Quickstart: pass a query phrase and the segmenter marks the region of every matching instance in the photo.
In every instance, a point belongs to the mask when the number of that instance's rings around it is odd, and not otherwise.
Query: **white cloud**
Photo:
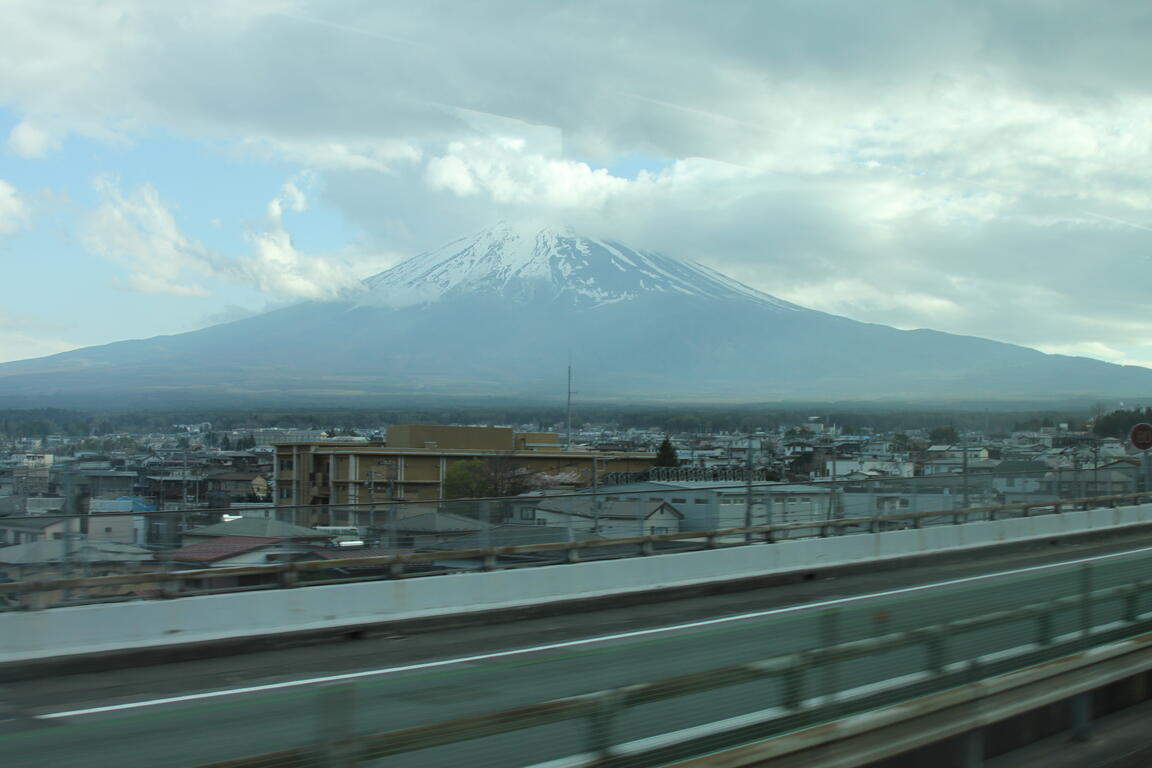
[[[306,210],[308,202],[305,194],[294,181],[290,180],[283,184],[279,194],[268,203],[267,214],[270,219],[278,220],[282,218],[284,208],[287,207],[291,211],[298,213]]]
[[[300,213],[307,209],[309,199],[294,179],[284,183],[278,193],[268,204],[266,217],[246,235],[252,249],[233,258],[214,252],[181,230],[173,214],[152,185],[145,184],[125,195],[114,180],[103,176],[95,181],[102,203],[85,220],[80,233],[81,241],[90,252],[122,263],[130,272],[119,284],[122,288],[147,293],[181,296],[208,296],[220,284],[245,285],[283,297],[314,299],[335,298],[358,285],[360,280],[394,260],[394,256],[352,248],[321,254],[300,253],[284,223],[285,212]]]
[[[27,205],[13,186],[0,178],[0,234],[11,234],[26,226],[30,213]]]
[[[38,158],[43,157],[53,150],[58,149],[61,143],[61,137],[54,132],[40,125],[25,120],[18,123],[13,127],[8,136],[7,143],[9,150],[24,158]]]
[[[772,293],[861,319],[910,327],[928,327],[1104,354],[1152,334],[1152,323],[1129,318],[1152,278],[1149,243],[1152,161],[1152,48],[1146,44],[1147,12],[1139,3],[973,4],[964,1],[813,4],[789,0],[716,10],[691,1],[629,4],[552,3],[545,9],[505,0],[443,8],[398,0],[354,0],[336,5],[313,0],[204,1],[193,15],[147,0],[117,0],[78,9],[30,0],[10,4],[0,36],[0,101],[25,119],[7,138],[13,153],[43,155],[67,132],[116,137],[160,130],[315,170],[318,184],[291,181],[248,237],[252,253],[224,260],[164,225],[139,190],[109,204],[138,234],[107,211],[98,242],[131,266],[134,283],[150,290],[195,291],[211,279],[254,283],[277,293],[320,297],[374,269],[371,254],[421,250],[501,218],[546,213],[715,266]],[[373,241],[333,254],[300,253],[284,217],[319,204],[335,206]],[[673,162],[661,173],[628,180],[598,167],[630,153]]]
[[[573,208],[597,208],[605,204],[611,196],[625,192],[630,182],[610,175],[605,169],[592,169],[587,163],[524,153],[525,144],[510,137],[464,142],[452,142],[444,155],[431,158],[426,165],[425,178],[430,187],[466,197],[483,192],[497,203],[524,204],[558,209]]]
[[[248,238],[255,251],[244,255],[235,265],[238,274],[261,290],[284,296],[311,299],[332,299],[359,285],[360,280],[380,268],[382,259],[377,255],[360,253],[352,248],[340,253],[306,254],[298,250],[284,224],[284,209],[300,213],[307,207],[307,198],[294,182],[289,181],[282,186],[280,194],[269,203],[267,219],[259,230],[249,233]]]
[[[240,143],[240,148],[261,156],[297,163],[307,168],[326,171],[370,171],[391,173],[398,167],[403,167],[419,161],[422,156],[422,149],[414,143],[402,141],[341,140],[336,138],[312,140],[263,138],[249,138]]]
[[[1051,354],[1056,354],[1072,356],[1084,356],[1120,363],[1126,359],[1126,354],[1122,351],[1099,342],[1082,342],[1070,344],[1048,344],[1037,346],[1041,351]]]
[[[6,331],[0,335],[0,362],[14,361],[55,354],[79,348],[80,345],[68,342],[60,338],[43,336],[33,333]]]
[[[0,309],[0,362],[5,362],[43,356],[71,350],[81,346],[57,337],[52,332],[59,329],[44,326],[40,321],[22,317]]]
[[[1088,357],[1122,365],[1128,365],[1152,368],[1152,343],[1120,343],[1112,345],[1096,342],[1081,342],[1066,344],[1050,344],[1038,345],[1037,348],[1046,353]],[[1112,334],[1122,336],[1124,334]]]
[[[858,278],[829,280],[780,292],[783,298],[802,305],[836,314],[858,317],[883,314],[888,318],[888,324],[905,329],[924,327],[923,318],[933,318],[933,326],[949,325],[963,309],[953,300],[922,292],[885,290]]]
[[[129,274],[122,286],[131,290],[185,296],[203,296],[209,293],[201,282],[218,268],[214,258],[203,245],[185,236],[178,226],[174,217],[151,184],[144,184],[127,195],[122,193],[116,181],[108,177],[99,177],[94,183],[101,200],[96,210],[89,214],[81,226],[80,237],[82,244],[93,253],[119,262],[129,269]]]
[[[242,271],[261,290],[276,294],[309,299],[328,299],[338,297],[341,293],[357,284],[365,275],[350,262],[331,255],[320,256],[305,254],[297,250],[289,234],[278,221],[271,228],[248,236],[256,251],[242,261]]]

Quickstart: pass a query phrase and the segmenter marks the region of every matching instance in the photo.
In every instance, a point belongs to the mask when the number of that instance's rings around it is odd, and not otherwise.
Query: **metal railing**
[[[178,570],[148,571],[102,576],[36,579],[0,583],[0,598],[7,599],[7,609],[41,609],[58,605],[185,596],[440,575],[470,571],[486,571],[634,556],[656,556],[667,553],[755,544],[770,544],[783,539],[874,533],[933,525],[959,525],[972,521],[988,521],[1041,514],[1058,514],[1065,510],[1136,505],[1152,500],[1152,494],[1142,492],[1090,498],[1080,498],[850,518],[828,518],[812,521],[628,537],[479,548],[414,551],[391,555],[291,561],[277,564]],[[127,586],[140,589],[115,594]]]
[[[443,658],[435,650],[397,658],[390,649],[403,647],[403,638],[383,639],[349,664],[334,647],[329,669],[297,670],[259,662],[242,677],[203,674],[202,691],[149,702],[132,702],[115,693],[110,706],[42,714],[54,727],[0,728],[0,750],[7,768],[62,766],[272,768],[468,765],[477,768],[560,767],[641,768],[737,748],[838,739],[858,714],[870,729],[885,717],[904,733],[925,710],[965,700],[972,705],[954,718],[961,727],[1007,709],[984,704],[998,691],[1014,691],[1014,706],[1079,693],[1152,667],[1152,553],[1139,550],[822,602],[678,624],[522,648],[473,649],[468,657]],[[1076,685],[1069,684],[1070,669],[1083,674]],[[391,666],[364,670],[364,663]]]
[[[1097,646],[1121,641],[1152,629],[1152,578],[1094,590],[1091,565],[1068,569],[1082,588],[1074,594],[871,637],[860,637],[808,650],[653,681],[392,731],[345,737],[319,744],[208,764],[200,768],[262,768],[275,765],[302,768],[359,765],[366,762],[574,721],[584,722],[585,750],[547,763],[551,766],[613,768],[652,766],[754,741],[1044,663],[1054,676],[1063,670],[1051,662]],[[744,717],[730,717],[661,736],[630,740],[620,727],[632,709],[765,681],[774,684]],[[912,670],[898,677],[869,676],[861,672],[894,653],[901,653]],[[825,636],[836,636],[835,614],[824,613]],[[988,640],[1007,627],[1018,628],[1004,641]]]

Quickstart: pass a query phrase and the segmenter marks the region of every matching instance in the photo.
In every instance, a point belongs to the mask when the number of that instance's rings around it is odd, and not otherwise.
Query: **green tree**
[[[1138,423],[1147,422],[1152,422],[1152,408],[1137,409],[1127,410],[1117,410],[1097,418],[1093,425],[1093,432],[1100,437],[1114,437],[1122,439],[1126,438],[1131,428]]]
[[[454,463],[448,467],[445,473],[442,486],[443,497],[447,499],[468,498],[481,498],[489,496],[490,486],[490,480],[485,462],[478,458]]]
[[[680,464],[677,453],[670,440],[667,434],[659,446],[654,466],[663,467],[676,467]]]
[[[952,445],[959,442],[959,436],[955,427],[951,425],[935,427],[929,431],[929,440],[932,445]]]
[[[519,465],[509,456],[491,456],[483,459],[473,459],[457,462],[449,466],[445,474],[442,487],[443,497],[447,499],[507,497],[517,495],[529,490],[536,474]]]

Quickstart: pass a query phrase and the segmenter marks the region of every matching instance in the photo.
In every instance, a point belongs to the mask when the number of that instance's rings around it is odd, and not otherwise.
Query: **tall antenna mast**
[[[568,364],[567,371],[567,419],[566,450],[570,451],[572,443],[572,367]]]

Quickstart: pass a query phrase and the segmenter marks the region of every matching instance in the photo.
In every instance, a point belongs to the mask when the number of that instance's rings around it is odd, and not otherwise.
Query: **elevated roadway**
[[[5,683],[0,688],[0,749],[6,766],[194,766],[361,733],[394,730],[743,663],[826,644],[838,634],[883,634],[1073,593],[1081,587],[1077,565],[1091,564],[1097,586],[1123,578],[1152,559],[1152,533],[1130,531],[1122,535],[1054,546],[1035,543],[1009,551],[954,553],[908,567],[764,588],[419,634],[401,634],[106,672],[98,671]],[[529,765],[585,751],[588,735],[582,723],[566,723],[539,729],[524,739],[506,735],[387,759],[387,765]],[[750,703],[773,694],[751,685],[745,693],[714,694],[637,709],[619,727],[629,739],[689,728],[746,711]],[[898,655],[844,672],[864,683],[896,677],[910,665]],[[990,647],[1012,640],[1012,630],[992,630],[978,639]]]

